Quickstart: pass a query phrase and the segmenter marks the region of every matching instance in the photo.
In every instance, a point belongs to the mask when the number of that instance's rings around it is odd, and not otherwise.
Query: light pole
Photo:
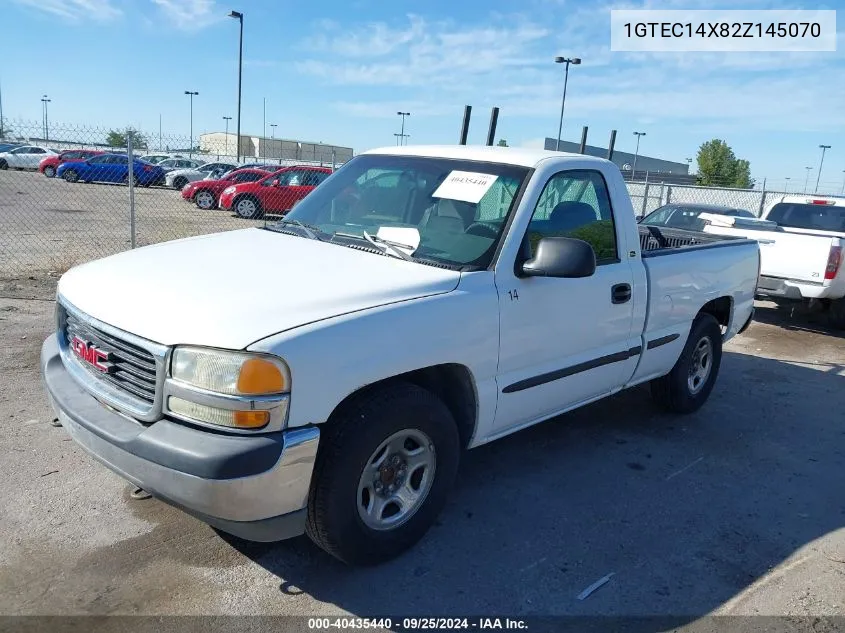
[[[635,177],[637,160],[638,158],[638,151],[641,137],[647,134],[644,132],[636,132],[636,131],[632,133],[637,136],[636,148],[635,152],[633,165],[632,172],[632,181]]]
[[[271,131],[271,139],[275,140],[275,129],[277,125],[278,124],[270,123]],[[281,159],[281,151],[280,154],[277,158]],[[271,147],[271,150],[273,146],[274,148],[274,143]]]
[[[193,143],[193,106],[192,108],[193,97],[198,95],[199,93],[195,91],[185,91],[184,94],[189,95],[190,101],[190,128],[189,151],[189,156],[192,157]]]
[[[397,138],[398,138],[398,145],[404,144],[405,133],[404,135],[405,117],[410,116],[410,112],[402,112],[400,111],[396,114],[402,117],[402,120],[400,134]]]
[[[262,158],[266,156],[266,151],[264,150],[264,146],[266,143],[266,96],[263,99],[263,123],[262,144],[262,148],[261,155],[262,153]]]
[[[50,100],[45,93],[41,99],[43,106],[43,129],[45,141],[49,141],[49,135],[48,112],[48,103],[52,101]]]
[[[562,125],[564,113],[566,92],[568,81],[568,72],[570,64],[577,65],[581,64],[581,58],[566,58],[558,56],[559,57],[555,57],[555,63],[565,63],[565,78],[562,98],[560,118],[558,135],[557,138],[556,151],[560,151],[560,145],[562,130]]]
[[[789,181],[792,179],[789,177],[785,177],[785,193],[788,193],[789,191]]]
[[[815,190],[816,194],[818,191],[820,178],[822,170],[823,162],[826,149],[832,148],[828,145],[820,144],[819,146],[822,150],[820,162],[819,170],[817,174],[817,180]]]
[[[842,195],[845,195],[845,177],[843,177],[843,184],[842,191]],[[845,174],[845,170],[843,170],[843,174]]]
[[[233,117],[227,116],[223,116],[225,123],[225,154],[228,158],[228,128],[229,122]]]
[[[809,166],[805,167],[806,171],[807,169],[806,173],[804,189],[803,193],[807,194],[807,188],[810,172],[813,168]]]
[[[242,61],[243,39],[243,13],[232,10],[228,16],[239,20],[240,31],[239,42],[239,56],[238,61],[239,65],[238,72],[238,96],[237,119],[237,134],[236,147],[237,161],[240,161],[240,145],[241,123],[241,106],[242,84]]]

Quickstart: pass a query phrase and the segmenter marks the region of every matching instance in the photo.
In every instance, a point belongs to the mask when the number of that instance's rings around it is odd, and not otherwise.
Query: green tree
[[[498,146],[503,147],[508,147],[508,144],[506,140],[504,139],[500,139],[497,144]]]
[[[147,140],[140,132],[130,129],[126,130],[110,130],[106,138],[106,142],[110,147],[126,148],[128,145],[128,141],[131,137],[133,149],[147,149]]]
[[[697,159],[698,171],[697,180],[698,184],[706,186],[718,186],[744,188],[752,188],[755,182],[750,177],[750,165],[749,161],[737,158],[731,148],[723,139],[713,139],[702,144],[698,150]]]

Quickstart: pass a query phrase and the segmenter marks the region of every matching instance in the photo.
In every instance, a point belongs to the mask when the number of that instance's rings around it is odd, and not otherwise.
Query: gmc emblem
[[[71,343],[71,349],[76,356],[87,363],[94,368],[102,372],[108,372],[110,367],[103,362],[109,360],[109,354],[98,348],[92,343],[83,340],[77,336],[73,336]]]

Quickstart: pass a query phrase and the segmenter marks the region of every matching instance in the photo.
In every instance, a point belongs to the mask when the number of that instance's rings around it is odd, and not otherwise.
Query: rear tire
[[[845,330],[845,297],[830,301],[828,309],[828,322],[834,329]]]
[[[232,208],[238,216],[244,219],[257,219],[263,216],[263,211],[259,202],[257,199],[251,196],[243,196],[233,201]]]
[[[139,181],[137,175],[133,173],[132,176],[132,183],[134,187],[140,186],[139,185]],[[123,184],[127,185],[128,187],[130,179],[130,177],[128,173],[124,178],[123,180]]]
[[[46,177],[51,178],[55,177],[55,172],[56,172],[55,168],[51,166],[48,166],[44,168],[43,173]]]
[[[4,170],[8,169],[8,165],[6,160],[4,159],[0,159],[0,170]]]
[[[308,502],[307,535],[320,547],[343,562],[354,565],[372,565],[392,559],[410,548],[424,536],[442,509],[454,482],[460,458],[460,443],[457,425],[445,404],[431,392],[409,383],[399,382],[386,387],[371,390],[354,397],[333,415],[322,434]]]
[[[693,322],[687,342],[679,358],[670,373],[651,382],[651,392],[653,400],[664,410],[675,413],[691,413],[699,409],[707,400],[718,376],[722,353],[722,333],[718,321],[710,314],[700,313]]]
[[[63,172],[62,178],[67,182],[72,183],[79,182],[79,176],[78,172],[74,169],[68,169]]]

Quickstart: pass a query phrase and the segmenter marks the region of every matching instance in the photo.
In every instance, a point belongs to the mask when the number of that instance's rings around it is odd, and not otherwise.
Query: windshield
[[[773,206],[766,219],[774,222],[783,227],[837,232],[845,232],[845,207],[830,205],[821,205],[794,203],[778,203]]]
[[[529,172],[528,168],[501,164],[437,158],[379,155],[365,155],[353,158],[287,213],[286,220],[298,222],[320,232],[322,238],[343,243],[351,237],[358,237],[372,245],[372,237],[383,238],[408,246],[406,250],[413,259],[433,261],[456,267],[486,267],[490,262],[517,195]],[[283,221],[269,228],[288,228]]]

